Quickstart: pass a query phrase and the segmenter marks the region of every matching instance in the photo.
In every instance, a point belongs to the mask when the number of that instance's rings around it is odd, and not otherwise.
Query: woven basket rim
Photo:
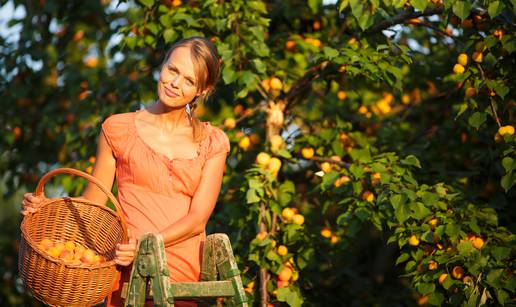
[[[66,262],[62,259],[53,257],[49,255],[45,252],[39,248],[38,244],[28,235],[27,225],[31,222],[32,218],[39,213],[41,209],[47,206],[57,202],[61,202],[67,199],[87,205],[95,206],[106,211],[114,216],[122,228],[122,222],[119,215],[115,211],[108,207],[86,199],[81,197],[69,197],[65,196],[56,198],[48,199],[41,205],[39,210],[33,213],[29,213],[22,221],[20,227],[23,239],[27,244],[41,256],[46,259],[50,261],[56,262],[66,266],[70,268],[78,268],[89,269],[91,270],[104,267],[108,267],[116,264],[114,259],[102,263],[94,264],[78,264]]]

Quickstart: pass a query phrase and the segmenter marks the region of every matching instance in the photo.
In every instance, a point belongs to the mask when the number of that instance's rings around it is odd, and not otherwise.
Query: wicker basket
[[[90,306],[100,303],[113,289],[118,273],[116,265],[114,261],[116,244],[121,243],[126,243],[128,239],[126,223],[119,203],[113,195],[96,178],[80,171],[68,168],[61,168],[50,171],[42,177],[37,186],[35,195],[42,196],[45,183],[53,176],[57,174],[71,174],[80,176],[97,185],[109,198],[116,207],[116,212],[103,205],[97,204],[82,198],[73,198],[66,197],[49,200],[43,204],[37,212],[25,216],[21,224],[21,237],[18,266],[21,277],[25,285],[36,298],[51,306]],[[72,240],[88,248],[105,257],[106,261],[98,264],[72,264],[51,256],[42,250],[38,244],[44,237],[54,241],[64,241]]]

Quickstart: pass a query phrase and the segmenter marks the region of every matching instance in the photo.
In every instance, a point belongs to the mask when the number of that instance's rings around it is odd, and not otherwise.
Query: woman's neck
[[[186,107],[174,108],[169,107],[165,105],[158,100],[153,104],[146,109],[153,117],[153,119],[158,127],[165,129],[168,131],[172,131],[178,128],[186,128],[191,126],[186,110]]]

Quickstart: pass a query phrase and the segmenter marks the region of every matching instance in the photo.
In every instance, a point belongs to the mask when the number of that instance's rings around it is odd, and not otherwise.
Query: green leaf
[[[249,188],[254,189],[259,189],[263,188],[263,182],[260,180],[253,178],[249,180]]]
[[[260,201],[260,199],[257,194],[255,189],[249,189],[246,194],[247,204],[255,203]]]
[[[497,261],[501,261],[506,259],[509,258],[511,251],[511,249],[506,247],[495,247],[491,249],[491,254]]]
[[[406,158],[400,161],[401,163],[401,164],[405,165],[414,166],[418,168],[422,168],[421,167],[419,160],[413,155],[408,155]]]
[[[177,38],[177,33],[173,30],[169,28],[168,28],[163,31],[163,38],[165,39],[165,43],[169,43],[175,41]]]
[[[143,4],[145,7],[150,8],[152,7],[155,1],[153,0],[139,0],[139,2]]]
[[[277,297],[278,301],[282,302],[286,302],[288,304],[293,307],[297,307],[302,305],[303,303],[303,299],[300,293],[289,287],[285,287],[277,289]]]
[[[469,125],[473,127],[478,130],[481,125],[486,121],[486,114],[482,112],[476,112],[470,116],[468,120]]]
[[[355,178],[360,179],[365,172],[362,166],[355,164],[351,164],[351,165],[349,168],[350,172],[353,174]]]
[[[437,194],[429,192],[424,192],[422,196],[422,200],[425,205],[429,207],[434,207],[439,199],[440,198]]]
[[[266,64],[262,61],[259,59],[253,59],[252,61],[258,73],[263,74],[267,73],[266,72]]]
[[[460,255],[465,257],[469,257],[471,254],[473,250],[473,246],[471,241],[467,240],[461,242],[457,245],[457,249]]]
[[[365,221],[369,219],[371,215],[370,211],[367,209],[363,207],[359,207],[361,208],[357,208],[354,213],[361,221]]]
[[[331,144],[332,149],[336,155],[340,156],[344,156],[345,154],[344,148],[343,147],[342,142],[339,141],[341,140],[335,139]]]
[[[416,219],[419,220],[423,219],[432,213],[429,209],[425,207],[422,203],[417,202],[411,204],[410,207],[412,211],[411,216]]]
[[[288,159],[292,158],[292,156],[290,152],[288,150],[284,149],[281,149],[274,153],[277,155],[277,156]]]
[[[442,293],[438,292],[433,292],[428,295],[428,303],[434,306],[441,306],[444,300],[444,297]]]
[[[404,262],[410,258],[410,257],[409,253],[402,253],[397,259],[395,264],[397,265],[403,262]]]
[[[364,8],[363,1],[359,0],[349,0],[349,3],[351,7],[352,13],[353,16],[358,20],[363,13]]]
[[[339,176],[339,175],[340,174],[335,171],[331,171],[323,176],[321,184],[326,188],[332,186],[333,186],[334,183]]]
[[[456,119],[462,115],[468,108],[468,104],[466,103],[464,103],[460,105],[459,110],[456,115],[454,119],[454,120],[458,120]]]
[[[401,223],[402,223],[407,220],[410,216],[411,212],[410,207],[406,202],[407,198],[403,193],[402,195],[398,194],[390,198],[390,201],[395,211],[395,216],[397,220]]]
[[[416,9],[420,11],[424,11],[427,6],[429,1],[427,0],[411,0],[410,2],[413,6]]]
[[[369,10],[367,10],[358,18],[358,22],[360,27],[362,30],[366,30],[368,28],[373,25],[374,20],[374,16],[371,14]]]
[[[435,291],[435,284],[433,283],[426,283],[422,282],[417,285],[417,290],[420,294],[425,295],[426,295],[434,291]]]
[[[445,226],[445,232],[448,236],[452,237],[456,237],[458,234],[461,228],[460,225],[450,223],[446,225]]]
[[[355,149],[353,148],[350,155],[354,161],[357,161],[362,163],[366,163],[371,161],[371,157],[369,149],[365,148],[366,149]]]
[[[349,7],[349,0],[342,0],[339,7],[339,12],[342,12],[348,5]]]
[[[515,175],[512,171],[508,173],[501,178],[501,185],[504,189],[506,193],[507,193],[516,182],[516,177]]]
[[[457,1],[453,6],[453,11],[461,20],[465,20],[469,15],[471,10],[471,5],[469,1]]]
[[[229,66],[225,66],[222,73],[224,82],[227,84],[229,84],[235,81],[237,77],[237,75],[233,68]]]
[[[505,8],[504,4],[500,1],[495,1],[490,3],[488,8],[489,18],[493,19],[494,18],[500,14]]]
[[[336,49],[328,47],[324,47],[323,50],[324,53],[329,60],[331,60],[339,55],[339,53]]]
[[[502,281],[501,281],[503,274],[503,269],[494,269],[496,270],[491,270],[488,274],[486,278],[486,282],[491,286],[494,288],[500,288],[502,285]]]

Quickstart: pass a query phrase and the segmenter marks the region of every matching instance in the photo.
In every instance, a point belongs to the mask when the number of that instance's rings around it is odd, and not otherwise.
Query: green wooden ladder
[[[175,299],[198,299],[220,297],[226,297],[228,305],[248,307],[247,298],[243,288],[238,268],[233,253],[229,239],[226,234],[212,234],[207,236],[204,246],[203,262],[201,269],[201,282],[170,282],[169,277],[169,271],[167,266],[164,243],[161,235],[147,233],[140,238],[135,259],[133,265],[129,282],[123,284],[122,295],[125,300],[125,307],[137,307],[144,306],[146,298],[152,298],[155,306],[174,306]]]

